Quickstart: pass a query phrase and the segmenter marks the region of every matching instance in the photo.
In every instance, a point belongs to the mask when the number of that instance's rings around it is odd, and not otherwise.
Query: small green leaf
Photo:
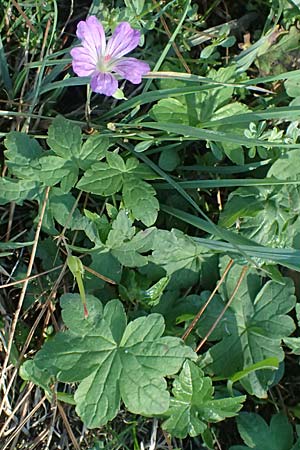
[[[149,227],[154,224],[157,218],[159,207],[159,203],[155,196],[156,194],[155,190],[150,184],[146,182],[136,178],[132,175],[125,178],[122,191],[124,204],[127,209],[131,211],[135,219],[142,221],[147,227]]]
[[[2,177],[0,179],[0,205],[4,205],[11,202],[15,201],[17,205],[22,205],[24,200],[33,200],[39,197],[40,191],[40,186],[37,182],[29,180],[19,180]]]
[[[170,280],[170,277],[162,277],[161,279],[149,288],[147,290],[143,291],[141,300],[145,302],[147,305],[154,306],[158,304],[164,291]]]
[[[51,155],[45,155],[36,160],[32,166],[35,171],[33,177],[46,186],[53,186],[66,178],[72,177],[71,188],[77,180],[78,172],[78,167],[74,166],[71,161],[67,161],[59,156]]]
[[[186,361],[180,374],[175,379],[172,392],[174,396],[171,399],[170,407],[165,415],[169,418],[163,423],[162,427],[174,436],[180,438],[184,438],[188,435],[193,437],[203,433],[206,429],[209,422],[218,422],[226,418],[235,416],[240,409],[246,398],[245,396],[222,398],[224,399],[214,399],[213,395],[214,391],[212,384],[211,378],[205,377],[202,371],[197,365],[190,361]]]
[[[174,98],[164,99],[160,100],[157,104],[152,107],[150,114],[156,121],[161,122],[159,121],[165,122],[169,121],[171,122],[180,123],[188,125],[189,124],[189,120],[187,112],[187,108],[185,104]]]
[[[290,348],[288,349],[291,349],[291,353],[296,355],[300,355],[300,337],[286,337],[288,338],[284,338],[283,340],[286,346]]]
[[[258,450],[292,450],[293,440],[293,429],[286,416],[281,413],[273,415],[269,427],[263,418],[257,414],[253,413],[240,413],[237,419],[238,430],[246,446],[241,445],[237,446],[233,446],[228,450],[245,450],[249,449]]]
[[[21,366],[19,370],[19,374],[22,379],[26,381],[30,381],[37,385],[41,387],[50,395],[52,394],[50,388],[50,383],[54,379],[53,375],[45,369],[41,368],[38,368],[33,360],[26,360]]]
[[[113,195],[121,189],[123,181],[122,172],[118,168],[112,167],[109,164],[100,162],[100,163],[93,164],[91,168],[87,170],[77,185],[78,188],[84,191],[99,195],[106,196]]]
[[[135,234],[135,227],[132,226],[132,222],[124,210],[120,210],[116,218],[113,222],[112,226],[112,230],[109,232],[108,237],[106,242],[106,246],[112,249],[117,247],[121,245],[125,241],[130,241]]]
[[[175,170],[178,165],[180,165],[181,160],[176,149],[166,149],[161,152],[159,159],[159,165],[162,170],[167,171],[171,171]]]
[[[295,98],[300,97],[300,83],[299,78],[294,78],[296,79],[289,79],[284,82],[284,86],[286,90],[287,95],[290,97]]]
[[[29,179],[36,180],[33,168],[32,167],[33,162],[37,161],[42,154],[43,150],[35,139],[31,138],[25,133],[13,131],[8,134],[4,142],[7,149],[5,152],[5,155],[7,159],[7,165],[12,173],[22,179]]]
[[[43,222],[43,226],[49,233],[54,234],[58,232],[55,227],[55,221],[62,226],[66,226],[71,229],[81,229],[78,224],[82,217],[78,209],[73,210],[76,200],[70,193],[65,193],[59,188],[55,187],[51,189],[49,196],[49,200],[47,204],[45,218]]]
[[[52,123],[49,128],[48,133],[48,137],[47,142],[49,146],[57,155],[66,160],[80,157],[81,147],[81,130],[79,126],[66,119],[62,116],[57,116]]]
[[[158,230],[155,234],[153,246],[153,252],[151,258],[150,258],[152,262],[163,267],[169,275],[178,270],[184,268],[190,269],[194,271],[199,271],[200,266],[206,255],[206,251],[192,239],[179,230],[174,229],[170,231],[162,230]]]
[[[106,152],[106,163],[95,163],[90,169],[86,171],[83,177],[79,182],[77,187],[85,191],[100,195],[107,196],[115,194],[123,188],[123,199],[125,206],[132,214],[135,219],[140,220],[147,226],[151,226],[156,220],[159,207],[159,203],[155,197],[156,192],[153,187],[141,179],[142,176],[149,177],[150,171],[143,168],[139,172],[139,161],[135,158],[129,158],[125,162],[121,156],[114,152]]]
[[[77,160],[78,164],[81,169],[85,170],[89,169],[94,162],[99,161],[105,157],[106,151],[109,147],[110,143],[108,138],[100,134],[99,134],[89,136],[82,146]]]
[[[300,173],[300,160],[299,151],[295,150],[290,150],[279,157],[272,165],[268,172],[267,177],[275,177],[279,179],[284,180],[291,178],[292,179],[299,179]]]
[[[126,167],[125,163],[123,159],[118,153],[114,152],[107,152],[106,154],[106,158],[107,162],[110,167],[110,168],[118,170],[120,172],[124,172],[126,171]]]
[[[140,153],[138,152],[143,152],[150,148],[153,144],[153,140],[145,140],[147,141],[142,141],[135,145],[134,150],[134,151]]]
[[[107,240],[105,244],[115,258],[118,259],[121,264],[128,267],[137,267],[144,266],[148,261],[148,257],[141,254],[143,253],[148,253],[153,247],[153,241],[155,234],[155,228],[149,228],[136,234],[135,233],[136,229],[132,226],[132,222],[128,217],[125,211],[121,210],[113,223],[111,232],[110,230]]]

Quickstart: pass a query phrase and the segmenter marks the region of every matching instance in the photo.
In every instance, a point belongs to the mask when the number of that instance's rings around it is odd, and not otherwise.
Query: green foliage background
[[[81,421],[88,430],[84,449],[139,448],[139,441],[158,434],[170,448],[288,450],[300,449],[297,374],[300,353],[299,300],[300,238],[299,232],[300,136],[299,4],[296,0],[235,1],[230,11],[218,0],[205,7],[200,2],[175,0],[160,3],[148,0],[85,1],[83,9],[76,4],[64,20],[64,5],[47,1],[44,9],[35,2],[19,3],[32,28],[6,0],[2,0],[0,55],[1,147],[0,209],[1,215],[0,271],[2,287],[0,328],[5,351],[0,387],[12,407],[21,392],[33,383],[36,394],[45,393],[48,404],[70,403],[69,421]],[[78,44],[74,32],[79,19],[96,14],[108,34],[123,20],[141,31],[141,41],[133,56],[149,61],[152,70],[138,87],[120,82],[119,100],[90,93],[88,79],[75,77],[70,66],[70,49]],[[40,310],[47,311],[47,321],[36,321]],[[4,449],[17,437],[13,434],[5,438]],[[17,18],[7,26],[4,14]],[[62,444],[53,437],[51,448]]]

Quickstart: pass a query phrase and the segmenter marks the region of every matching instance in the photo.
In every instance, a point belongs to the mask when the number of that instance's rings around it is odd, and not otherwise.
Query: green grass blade
[[[157,101],[164,98],[174,97],[186,95],[208,90],[217,89],[221,89],[223,86],[217,86],[217,88],[215,84],[211,84],[207,85],[194,85],[179,87],[181,88],[164,89],[148,92],[137,96],[123,103],[116,107],[111,111],[102,115],[103,118],[106,119],[113,117],[130,109],[135,108],[139,106]]]
[[[73,86],[80,86],[89,84],[90,80],[90,77],[71,77],[67,78],[67,76],[65,79],[58,81],[46,84],[40,88],[40,94],[43,94],[50,91],[54,89],[58,89]]]
[[[202,210],[199,206],[179,184],[175,181],[154,163],[148,158],[145,155],[137,153],[130,149],[131,152],[144,162],[164,179],[178,192],[179,192],[186,201],[205,219],[202,219],[202,225],[206,227],[201,229],[215,235],[224,240],[229,240],[236,249],[238,253],[242,253],[245,259],[251,264],[256,265],[248,256],[245,252],[238,247],[237,239],[232,240],[231,234],[222,228],[213,223],[213,222]]]
[[[256,83],[247,85],[243,82],[220,82],[204,76],[191,74],[182,72],[164,71],[152,71],[142,78],[155,79],[168,79],[189,82],[206,83],[208,84],[213,83],[216,87],[220,86],[224,87],[243,88],[250,90],[255,91],[262,93],[267,93],[272,94],[273,92],[264,88],[252,85]]]
[[[296,120],[300,118],[300,106],[290,106],[288,107],[284,107],[270,108],[265,110],[246,113],[229,116],[218,120],[211,120],[207,122],[201,124],[202,127],[209,128],[218,126],[223,125],[231,125],[254,122],[261,120],[268,120],[275,119],[279,120],[292,121]]]
[[[258,245],[253,241],[229,230],[222,228],[215,224],[211,225],[211,223],[196,216],[176,208],[161,204],[161,210],[185,222],[194,227],[210,234],[214,236],[222,235],[223,240],[230,242],[233,245],[239,246],[242,245],[249,245],[253,246]]]
[[[270,159],[265,160],[253,163],[249,163],[244,165],[230,166],[204,166],[200,165],[184,166],[179,166],[178,169],[184,171],[191,171],[204,172],[222,174],[244,173],[253,171],[261,167],[269,165],[274,161]]]
[[[229,230],[222,229],[222,234],[227,242],[211,239],[194,237],[193,239],[203,246],[213,251],[234,255],[247,255],[247,261],[250,258],[254,258],[269,263],[270,261],[276,264],[279,264],[297,271],[300,271],[300,251],[295,249],[287,249],[266,247],[258,244],[251,240]],[[213,234],[209,225],[202,219],[178,209],[164,205],[160,205],[162,210],[187,223],[203,231]]]
[[[2,41],[1,36],[0,37],[0,72],[3,83],[9,99],[11,99],[12,89],[12,83],[11,78],[9,74],[9,71],[6,57],[5,52]]]
[[[244,187],[255,186],[288,185],[300,185],[300,180],[280,180],[273,178],[264,178],[262,179],[228,179],[206,180],[197,180],[178,182],[178,185],[185,189],[210,188],[233,187]],[[170,189],[169,183],[158,183],[154,185],[156,189],[165,190]]]
[[[135,125],[139,127],[147,128],[164,131],[169,134],[180,136],[180,135],[191,140],[204,140],[216,142],[230,142],[250,147],[259,145],[265,147],[297,148],[300,148],[300,144],[290,144],[279,142],[273,142],[260,139],[251,139],[244,136],[231,133],[209,130],[175,123],[153,122],[143,122]]]

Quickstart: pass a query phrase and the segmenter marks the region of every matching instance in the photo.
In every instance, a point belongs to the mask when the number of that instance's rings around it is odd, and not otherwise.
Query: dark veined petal
[[[123,78],[135,84],[139,84],[142,80],[142,76],[146,74],[151,70],[148,64],[135,58],[125,58],[116,62],[113,67],[113,71],[117,73]]]
[[[84,47],[76,47],[71,50],[70,53],[72,57],[72,63],[73,71],[79,76],[90,76],[95,72],[96,68],[96,63],[90,53],[89,50]]]
[[[90,16],[84,21],[80,21],[77,26],[77,30],[76,33],[78,38],[82,41],[82,45],[87,48],[96,62],[100,55],[101,56],[105,55],[106,42],[104,30],[102,25],[99,21],[95,16]]]
[[[125,22],[121,22],[116,28],[113,34],[109,40],[106,47],[106,55],[112,58],[119,58],[136,48],[139,42],[140,38],[140,32],[132,28],[129,23]]]
[[[108,96],[109,96],[113,95],[116,91],[118,87],[118,83],[117,81],[111,73],[106,73],[98,72],[92,76],[91,83],[91,87],[94,92]]]

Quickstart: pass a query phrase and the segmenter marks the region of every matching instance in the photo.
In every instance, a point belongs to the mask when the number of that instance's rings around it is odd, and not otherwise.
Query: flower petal
[[[142,80],[142,76],[146,74],[150,71],[150,66],[146,62],[140,61],[135,58],[125,58],[120,60],[115,63],[112,70],[119,74],[123,78],[135,84],[139,84]]]
[[[79,76],[89,76],[93,74],[94,71],[95,73],[96,68],[96,64],[88,49],[84,47],[74,47],[70,52],[70,53],[72,57],[72,63],[73,71]]]
[[[113,95],[116,91],[118,87],[118,83],[117,81],[112,74],[108,73],[105,73],[99,72],[92,76],[91,83],[91,85],[92,91],[109,96]]]
[[[76,33],[78,38],[82,41],[82,45],[88,49],[96,62],[99,56],[105,55],[106,42],[104,30],[102,25],[99,21],[95,16],[90,16],[84,21],[80,21],[77,26],[77,30]]]
[[[136,48],[139,42],[140,38],[140,32],[132,28],[129,23],[125,22],[121,22],[116,28],[112,36],[109,40],[106,47],[106,55],[112,58],[119,58]]]

